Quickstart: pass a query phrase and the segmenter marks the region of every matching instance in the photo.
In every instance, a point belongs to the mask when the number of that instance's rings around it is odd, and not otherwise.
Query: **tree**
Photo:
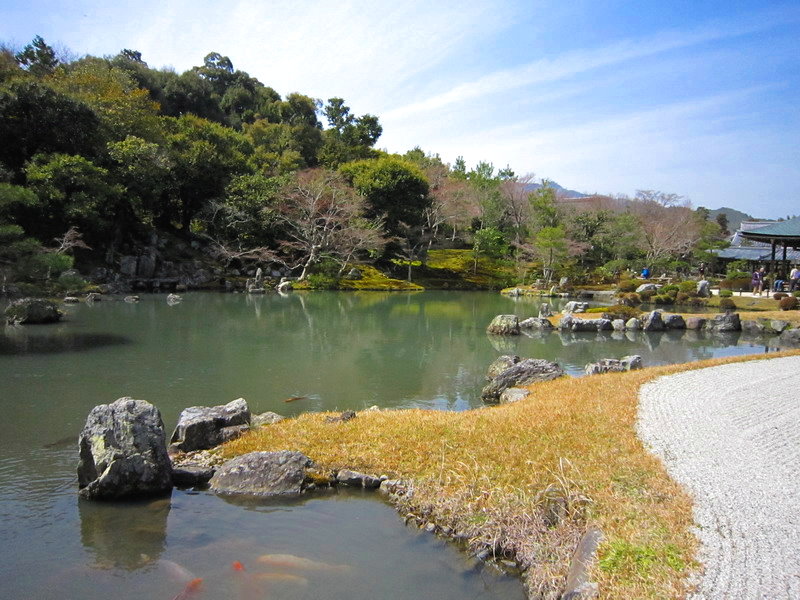
[[[339,170],[344,176],[366,200],[368,218],[385,218],[387,232],[392,235],[400,235],[401,223],[412,227],[421,225],[424,220],[424,212],[430,205],[429,186],[424,174],[417,166],[402,159],[390,156],[385,156],[377,159],[357,161],[343,165]]]
[[[94,155],[99,137],[100,122],[94,111],[85,104],[35,81],[14,81],[4,89],[0,89],[0,162],[8,166],[20,181],[23,166],[37,153],[56,153]]]
[[[20,66],[37,78],[41,78],[52,73],[60,63],[53,48],[46,44],[42,37],[37,35],[30,44],[26,45],[24,49],[17,53],[15,57]]]
[[[287,238],[280,243],[284,256],[291,257],[287,262],[293,266],[302,266],[300,280],[305,279],[311,269],[324,257],[330,258],[341,264],[341,270],[359,251],[374,250],[384,243],[379,219],[365,217],[365,200],[351,188],[337,174],[323,170],[309,170],[297,174],[284,189],[280,217],[286,227]]]
[[[519,244],[526,235],[531,216],[531,204],[530,197],[535,177],[532,173],[518,178],[513,176],[504,179],[500,185],[500,191],[506,207],[506,214],[511,223],[514,233],[514,243]]]
[[[667,194],[650,190],[639,190],[635,201],[631,203],[631,212],[638,217],[642,237],[641,241],[647,260],[651,265],[669,256],[687,254],[699,239],[701,233],[699,224],[688,204],[675,194]]]
[[[323,133],[324,142],[320,151],[319,158],[321,163],[333,168],[350,161],[372,157],[375,153],[371,150],[383,132],[377,116],[367,114],[357,117],[353,116],[341,97],[330,98],[322,110],[327,119],[329,126]]]
[[[728,219],[727,214],[723,213],[719,213],[716,218],[716,222],[719,226],[722,234],[725,235],[729,235],[728,223]]]

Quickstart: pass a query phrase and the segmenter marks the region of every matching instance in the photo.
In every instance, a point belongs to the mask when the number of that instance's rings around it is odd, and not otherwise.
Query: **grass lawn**
[[[635,433],[639,386],[657,377],[696,368],[765,357],[761,355],[712,360],[595,376],[591,380],[566,378],[531,386],[532,395],[518,403],[457,413],[421,410],[365,411],[345,423],[324,423],[325,413],[310,413],[256,430],[222,447],[226,457],[257,450],[289,449],[304,452],[325,469],[348,468],[402,479],[413,484],[413,495],[402,502],[400,509],[451,529],[476,549],[487,547],[516,560],[524,570],[523,578],[531,597],[559,592],[576,542],[588,526],[597,526],[605,533],[595,574],[603,598],[678,598],[684,595],[687,575],[694,566],[696,541],[690,531],[692,519],[690,498],[667,475],[660,461],[647,452]],[[768,355],[772,357],[799,353],[795,351]]]

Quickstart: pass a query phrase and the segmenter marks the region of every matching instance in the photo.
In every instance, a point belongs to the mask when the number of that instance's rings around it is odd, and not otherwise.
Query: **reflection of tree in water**
[[[81,522],[81,540],[83,545],[95,558],[95,566],[103,568],[117,568],[132,570],[140,568],[157,560],[165,550],[167,521],[171,504],[170,497],[132,502],[101,502],[80,500],[78,505]]]

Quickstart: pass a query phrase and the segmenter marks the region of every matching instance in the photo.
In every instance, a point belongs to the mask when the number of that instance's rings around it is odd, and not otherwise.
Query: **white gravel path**
[[[647,446],[664,461],[670,475],[687,489],[694,498],[694,516],[701,545],[699,558],[705,568],[692,599],[748,600],[753,599],[800,599],[800,356],[730,364],[663,377],[641,387],[640,394],[638,433]]]

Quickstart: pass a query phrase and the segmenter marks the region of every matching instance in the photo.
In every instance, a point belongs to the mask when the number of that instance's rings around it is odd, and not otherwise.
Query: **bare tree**
[[[323,170],[308,170],[296,174],[293,181],[283,190],[284,200],[281,207],[280,219],[285,225],[288,238],[279,243],[283,253],[297,258],[297,264],[303,266],[299,280],[305,279],[310,269],[324,257],[331,257],[343,266],[359,251],[377,248],[383,243],[380,221],[364,218],[365,200],[335,173]]]
[[[532,186],[535,182],[535,175],[531,173],[521,177],[516,177],[503,181],[500,187],[502,196],[505,201],[507,215],[513,226],[515,235],[514,240],[514,244],[520,244],[525,235],[526,226],[529,222],[531,217],[531,204],[529,197],[532,191]]]
[[[639,220],[642,231],[642,243],[648,261],[655,261],[670,255],[678,255],[688,253],[701,237],[701,230],[688,201],[677,195],[648,190],[638,190],[635,199],[630,205],[630,210]]]
[[[57,237],[53,239],[58,245],[50,250],[58,254],[68,254],[73,252],[75,248],[91,250],[91,247],[86,244],[83,240],[83,234],[80,233],[77,227],[71,226],[62,237]]]

